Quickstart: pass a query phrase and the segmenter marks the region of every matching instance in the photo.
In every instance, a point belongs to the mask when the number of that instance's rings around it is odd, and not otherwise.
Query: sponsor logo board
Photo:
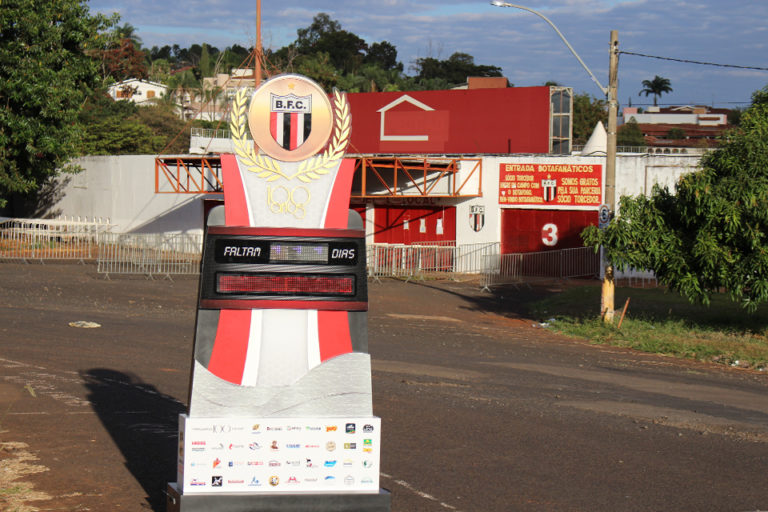
[[[186,417],[180,443],[181,456],[178,469],[184,493],[226,493],[265,494],[279,492],[378,492],[378,473],[370,468],[379,467],[380,420],[376,418],[341,418],[330,420],[315,419],[229,418],[190,418]],[[255,433],[265,436],[255,441]],[[194,452],[193,448],[200,448],[203,452]]]

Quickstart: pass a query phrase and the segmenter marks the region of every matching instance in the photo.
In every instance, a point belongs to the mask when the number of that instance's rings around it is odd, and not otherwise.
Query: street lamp
[[[618,104],[617,97],[618,65],[618,31],[612,30],[610,35],[609,62],[609,84],[607,88],[603,86],[573,48],[557,27],[542,13],[520,5],[494,0],[491,5],[499,7],[511,7],[527,11],[540,17],[551,26],[608,99],[609,110],[606,149],[605,199],[611,213],[615,212],[615,188],[617,117]],[[608,261],[604,274],[601,311],[605,321],[610,324],[613,320],[614,310],[614,292],[613,265]]]
[[[520,9],[530,12],[538,16],[548,23],[555,31],[575,57],[588,73],[593,80],[603,93],[603,94],[608,97],[609,89],[603,86],[577,53],[557,27],[545,16],[541,13],[532,9],[523,6],[495,0],[490,3],[491,5],[499,7],[508,7]]]

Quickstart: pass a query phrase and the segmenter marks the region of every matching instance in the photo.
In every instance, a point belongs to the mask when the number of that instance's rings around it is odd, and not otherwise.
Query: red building
[[[582,246],[578,235],[586,225],[597,223],[597,209],[602,202],[602,165],[591,163],[578,167],[576,157],[570,157],[572,96],[571,89],[559,87],[498,87],[499,81],[484,82],[479,89],[470,80],[470,88],[461,90],[389,92],[348,94],[353,128],[349,152],[358,158],[358,168],[353,185],[353,205],[366,219],[373,243],[404,244],[454,241],[458,244],[501,241],[502,252],[525,252]]]

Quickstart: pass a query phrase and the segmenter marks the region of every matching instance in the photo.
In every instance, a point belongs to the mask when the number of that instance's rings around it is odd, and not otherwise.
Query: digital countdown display
[[[270,308],[362,311],[367,309],[367,275],[364,232],[348,230],[314,230],[210,227],[204,247],[200,296],[200,306],[205,309],[265,309]]]
[[[353,242],[292,242],[272,240],[252,239],[234,239],[217,239],[214,246],[216,263],[265,264],[308,264],[331,265],[346,265],[353,266],[357,264],[359,253],[357,244]]]

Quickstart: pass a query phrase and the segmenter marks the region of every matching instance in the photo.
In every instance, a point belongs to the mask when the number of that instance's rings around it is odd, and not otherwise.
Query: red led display
[[[345,275],[332,276],[312,275],[278,274],[238,274],[222,273],[217,275],[217,292],[225,294],[270,295],[293,295],[352,296],[355,292],[355,276]]]

